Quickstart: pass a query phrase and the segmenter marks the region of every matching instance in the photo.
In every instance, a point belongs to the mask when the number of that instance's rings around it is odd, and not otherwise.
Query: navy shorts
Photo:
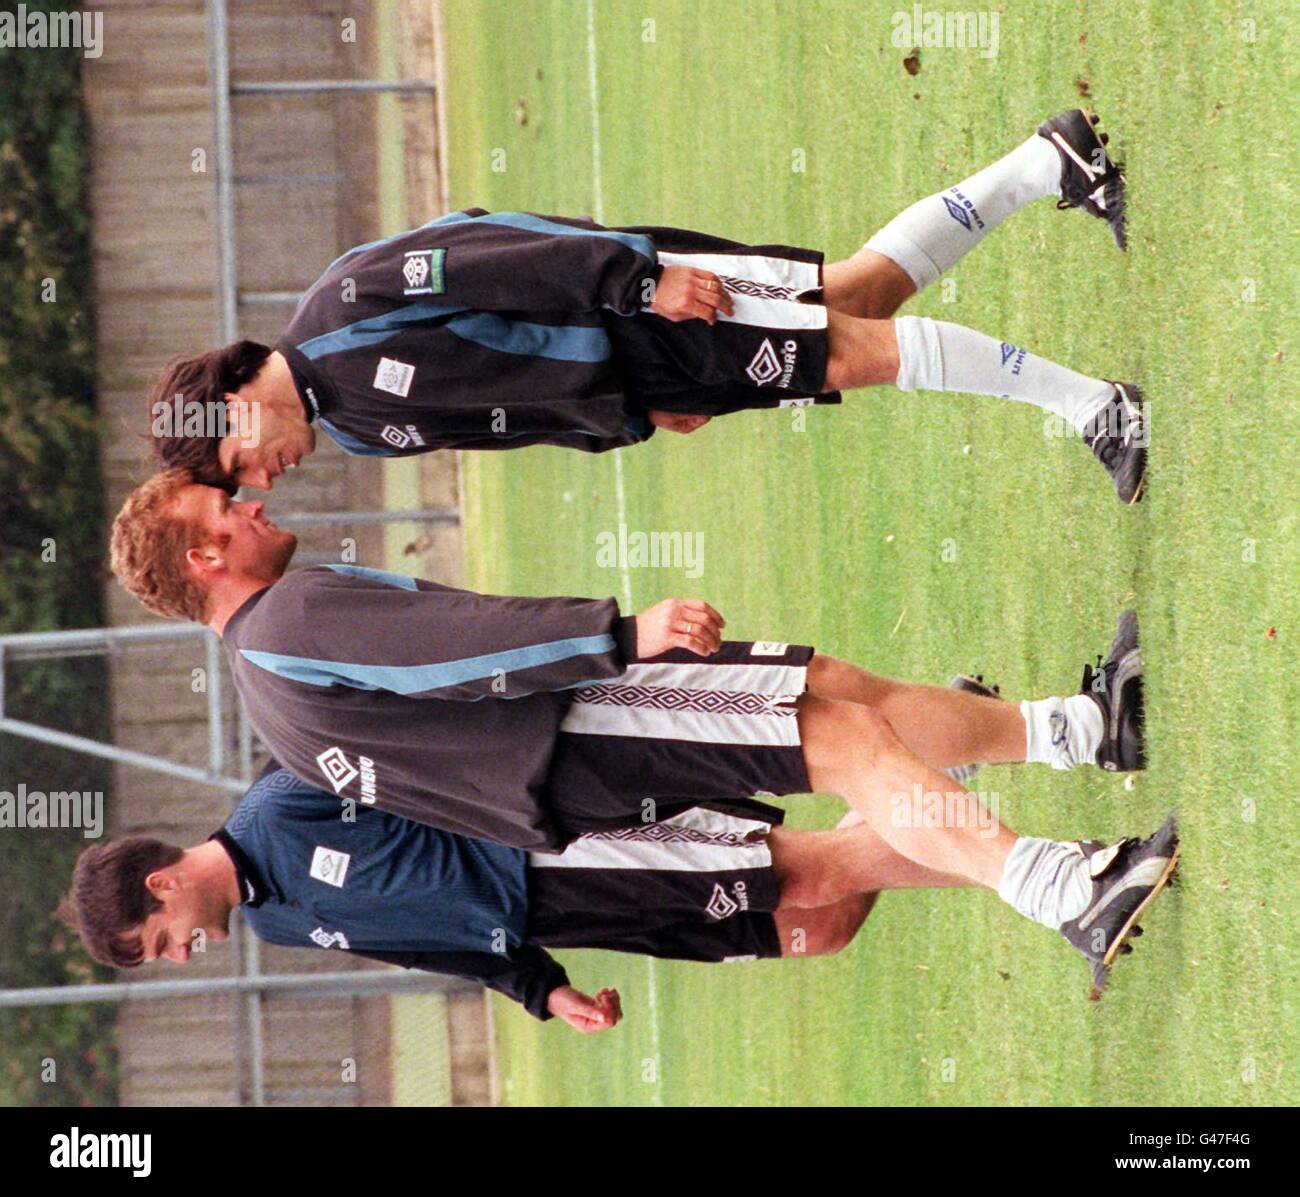
[[[723,811],[758,796],[779,796],[810,791],[794,702],[804,691],[812,647],[782,643],[724,641],[718,653],[706,658],[684,649],[633,663],[619,677],[577,688],[560,730],[543,789],[544,804],[566,841],[584,833],[664,820],[676,811],[701,804]]]
[[[767,833],[783,818],[781,810],[756,802],[734,802],[727,812],[700,807],[681,810],[660,821],[581,835],[560,854],[528,854],[529,917],[526,940],[547,948],[595,948],[712,963],[781,955],[773,914],[779,903],[779,886],[772,865]]]
[[[706,270],[719,277],[730,296],[735,312],[711,325],[700,319],[669,321],[646,308],[632,317],[607,316],[606,323],[625,388],[636,407],[712,416],[740,410],[841,402],[839,392],[822,392],[829,356],[827,314],[822,291],[822,253],[781,245],[749,246],[681,229],[630,229],[653,237],[661,266],[684,265]]]

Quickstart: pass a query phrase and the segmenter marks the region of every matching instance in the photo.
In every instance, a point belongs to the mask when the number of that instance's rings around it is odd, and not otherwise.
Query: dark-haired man
[[[733,815],[692,807],[661,823],[579,837],[561,854],[536,854],[455,835],[364,806],[348,812],[335,797],[271,763],[225,823],[207,842],[185,849],[140,836],[88,849],[78,860],[65,911],[94,958],[120,968],[164,958],[184,964],[197,948],[227,938],[230,913],[237,907],[257,937],[278,945],[341,950],[408,967],[474,979],[516,1000],[541,1020],[555,1015],[584,1032],[610,1028],[621,1014],[617,992],[603,989],[592,998],[575,990],[547,948],[599,948],[709,963],[837,952],[853,939],[881,889],[960,885],[900,858],[855,819],[833,832],[794,831],[780,826],[784,812],[756,801]]]
[[[157,475],[130,496],[114,524],[111,561],[120,581],[156,611],[200,620],[222,635],[235,682],[251,722],[276,759],[301,779],[329,784],[338,796],[461,834],[535,852],[556,852],[583,835],[668,820],[690,805],[731,813],[756,795],[828,792],[841,796],[895,853],[930,871],[994,889],[1016,910],[1065,934],[1102,975],[1141,908],[1167,880],[1163,873],[1105,880],[1075,843],[1018,838],[940,771],[957,765],[1032,760],[1067,768],[1092,763],[1123,770],[1142,767],[1141,665],[1135,617],[1124,616],[1109,659],[1078,695],[1015,705],[973,693],[897,682],[785,642],[722,640],[723,617],[703,600],[667,599],[635,617],[623,617],[613,599],[491,597],[351,565],[285,571],[297,542],[263,516],[261,503],[242,503],[178,470]],[[1124,853],[1096,858],[1108,871]]]
[[[622,1018],[618,991],[603,988],[593,997],[577,991],[547,948],[593,948],[712,963],[837,953],[853,940],[882,890],[965,885],[961,879],[924,869],[893,851],[852,813],[832,832],[799,831],[783,827],[781,810],[756,802],[732,814],[691,807],[663,822],[580,836],[559,855],[532,853],[453,835],[373,809],[341,810],[338,799],[271,763],[218,832],[187,850],[141,836],[91,848],[79,857],[64,912],[94,958],[128,968],[162,958],[184,964],[210,940],[223,940],[236,907],[259,938],[279,945],[342,950],[405,967],[471,978],[517,1001],[541,1020],[556,1016],[585,1033],[608,1029]],[[1171,822],[1145,845],[1116,844],[1114,853],[1150,873],[1173,867],[1178,843]],[[1104,851],[1098,845],[1080,844],[1079,857]]]
[[[1078,374],[1005,341],[950,323],[914,316],[890,319],[903,301],[938,278],[1009,214],[1047,196],[1105,220],[1123,245],[1123,177],[1083,109],[1052,117],[1014,151],[961,183],[910,206],[850,258],[824,267],[821,252],[778,245],[751,246],[688,230],[653,227],[605,228],[583,219],[471,209],[443,216],[415,230],[347,250],[308,290],[275,347],[245,342],[171,363],[149,396],[153,443],[164,467],[186,467],[211,485],[266,487],[313,451],[317,427],[354,455],[401,456],[442,448],[503,449],[542,443],[598,452],[641,442],[658,426],[690,433],[716,415],[751,408],[838,402],[842,389],[875,385],[995,396],[1030,403],[1050,412],[1054,427],[1080,434],[1112,477],[1121,501],[1139,500],[1146,470],[1146,425],[1138,386]]]

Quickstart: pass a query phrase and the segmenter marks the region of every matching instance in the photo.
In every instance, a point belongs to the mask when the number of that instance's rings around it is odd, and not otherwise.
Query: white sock
[[[1029,763],[1045,763],[1058,770],[1067,770],[1082,764],[1093,764],[1104,733],[1104,721],[1100,709],[1087,695],[1079,694],[1063,700],[1055,697],[1020,703],[1020,710],[1026,726],[1027,748],[1025,761]]]
[[[1079,917],[1086,908],[1092,892],[1092,882],[1088,864],[1076,845],[1037,838],[1020,837],[1008,855],[998,890],[999,896],[1021,914],[1048,927],[1059,929],[1063,923]]]
[[[903,391],[926,390],[960,392],[999,397],[1030,403],[1062,417],[1080,432],[1089,431],[1089,422],[1117,393],[1109,382],[1089,377],[966,327],[925,317],[905,316],[893,320],[898,347],[900,366],[896,385]]]
[[[864,247],[889,257],[908,273],[919,291],[934,282],[1010,214],[1034,200],[1059,193],[1061,161],[1053,145],[1035,134],[1006,156],[953,187],[920,200],[902,212],[868,241]]]

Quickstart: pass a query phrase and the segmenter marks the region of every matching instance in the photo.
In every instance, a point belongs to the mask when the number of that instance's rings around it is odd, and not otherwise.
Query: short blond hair
[[[207,593],[186,568],[187,549],[203,545],[204,531],[192,521],[182,517],[176,507],[180,491],[198,481],[188,468],[172,468],[156,475],[130,493],[113,523],[110,548],[111,568],[121,584],[149,609],[163,616],[206,622]]]

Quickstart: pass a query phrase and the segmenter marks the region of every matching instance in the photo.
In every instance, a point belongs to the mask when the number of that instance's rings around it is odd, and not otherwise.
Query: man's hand
[[[636,616],[637,643],[636,650],[639,658],[654,657],[673,648],[684,648],[703,656],[716,652],[721,646],[721,631],[726,621],[708,604],[701,600],[666,599]]]
[[[686,434],[693,432],[708,423],[712,417],[706,415],[669,412],[650,410],[647,414],[650,421],[654,426],[676,432]]]
[[[716,323],[719,311],[728,316],[733,315],[733,305],[730,297],[718,276],[708,271],[686,266],[665,266],[656,286],[654,298],[650,305],[652,311],[674,322],[697,318],[704,319],[711,325]]]
[[[547,1008],[550,1013],[582,1032],[588,1034],[613,1027],[622,1019],[621,998],[616,990],[607,988],[600,990],[593,999],[569,986],[562,986],[551,991],[547,1000]]]

